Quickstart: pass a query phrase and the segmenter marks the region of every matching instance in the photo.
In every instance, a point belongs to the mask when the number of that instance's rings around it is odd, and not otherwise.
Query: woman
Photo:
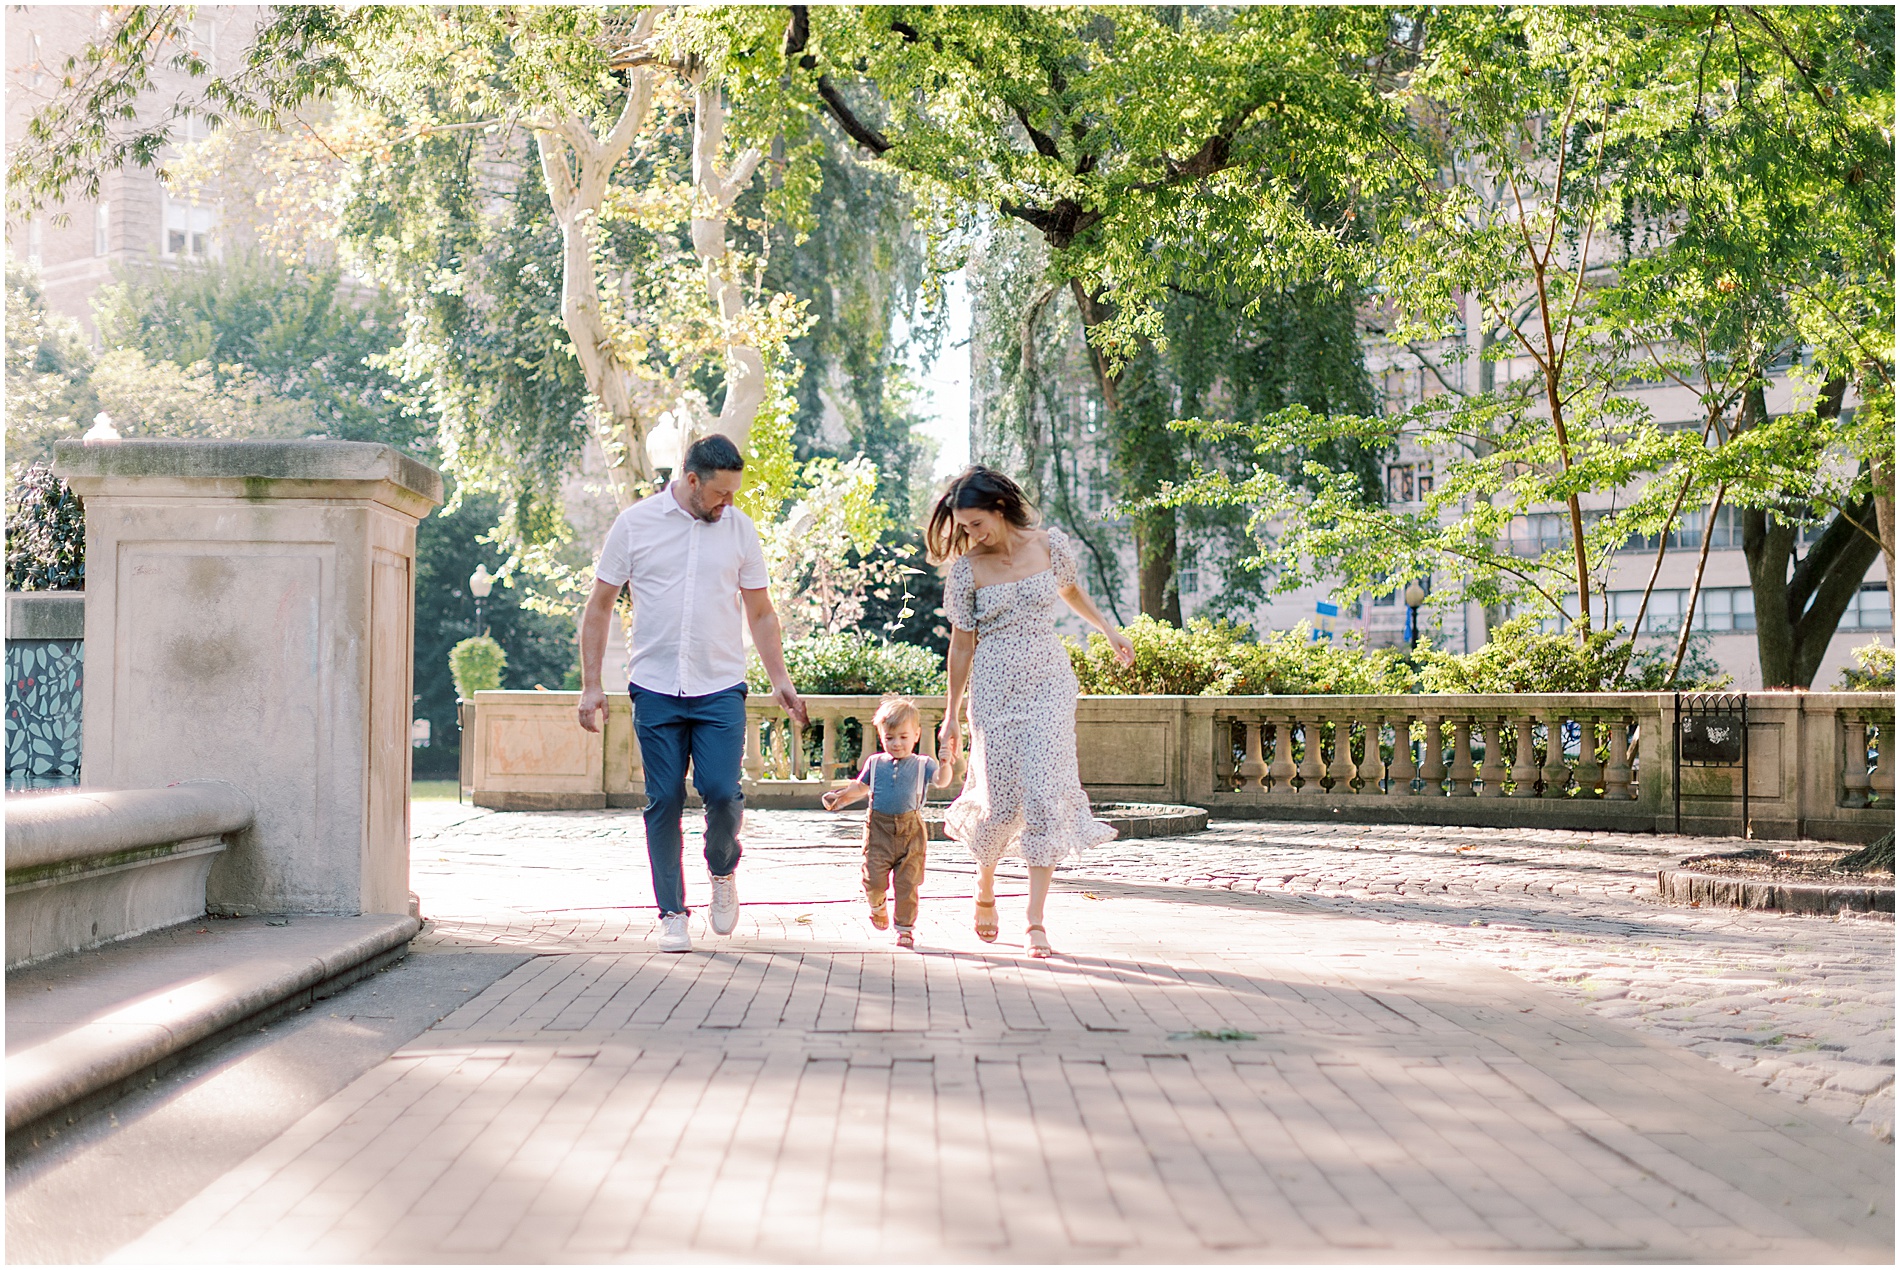
[[[975,928],[979,939],[993,943],[999,930],[994,899],[994,869],[1005,853],[1021,855],[1030,878],[1027,937],[1031,957],[1045,958],[1053,953],[1044,924],[1044,906],[1054,866],[1072,854],[1115,838],[1115,830],[1094,819],[1078,776],[1074,724],[1078,684],[1054,625],[1060,600],[1107,636],[1122,664],[1132,664],[1133,647],[1120,630],[1108,622],[1080,587],[1074,546],[1059,529],[1037,529],[1025,497],[1014,481],[983,466],[972,466],[951,481],[933,509],[925,535],[932,563],[949,562],[944,608],[953,628],[949,651],[947,712],[940,731],[940,756],[952,762],[960,747],[960,706],[967,685],[972,738],[968,774],[961,794],[946,813],[946,833],[970,849],[979,868]]]

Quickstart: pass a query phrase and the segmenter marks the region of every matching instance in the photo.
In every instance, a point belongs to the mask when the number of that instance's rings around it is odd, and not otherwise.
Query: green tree
[[[1067,292],[1089,334],[1090,358],[1134,494],[1148,494],[1171,470],[1172,446],[1141,419],[1121,420],[1123,382],[1135,355],[1162,335],[1164,301],[1181,288],[1241,307],[1300,284],[1348,287],[1357,279],[1357,254],[1339,228],[1361,190],[1378,185],[1386,158],[1377,127],[1391,111],[1377,90],[1389,59],[1404,54],[1386,12],[1334,8],[1178,9],[1162,8],[796,7],[781,33],[772,11],[739,11],[718,30],[741,102],[773,102],[741,113],[789,130],[797,110],[824,115],[884,165],[910,175],[935,199],[940,223],[955,225],[962,208],[982,208],[1032,227],[1049,249],[1045,297]],[[1144,613],[1170,612],[1175,513],[1151,507],[1136,514]],[[787,105],[768,92],[787,80],[794,91]]]
[[[5,268],[6,304],[5,377],[6,449],[11,470],[36,460],[50,460],[53,441],[83,433],[99,406],[87,386],[94,356],[77,322],[48,311],[36,271],[8,257]]]
[[[1384,205],[1374,233],[1393,338],[1418,350],[1447,340],[1452,357],[1429,367],[1448,392],[1397,417],[1330,416],[1292,409],[1243,425],[1187,424],[1194,435],[1234,437],[1271,456],[1301,445],[1350,439],[1378,448],[1407,439],[1454,460],[1420,514],[1392,512],[1316,464],[1303,487],[1282,473],[1204,473],[1172,498],[1247,508],[1272,538],[1261,556],[1289,578],[1343,575],[1348,597],[1388,591],[1427,572],[1461,580],[1433,597],[1525,608],[1576,621],[1585,640],[1612,556],[1636,534],[1662,536],[1689,506],[1739,505],[1756,598],[1763,670],[1768,683],[1806,684],[1875,551],[1880,464],[1891,451],[1891,153],[1873,139],[1892,112],[1890,16],[1852,10],[1515,8],[1433,11],[1404,98],[1417,133],[1391,144],[1413,167],[1414,188]],[[1552,503],[1567,508],[1570,532],[1561,547],[1530,559],[1511,550],[1511,519]],[[1664,428],[1624,389],[1636,380],[1670,382],[1693,393],[1701,416],[1687,429]],[[1779,418],[1768,413],[1764,389],[1774,365],[1805,346],[1817,367]],[[1794,559],[1802,520],[1828,521],[1806,558]],[[1850,379],[1864,397],[1851,425],[1840,407]],[[1585,496],[1617,496],[1609,510],[1586,516]],[[1517,379],[1492,373],[1508,358],[1531,370]],[[1689,645],[1687,620],[1675,650],[1678,667]]]
[[[225,390],[247,373],[276,395],[307,402],[322,433],[340,439],[372,439],[420,454],[431,440],[424,420],[403,414],[403,386],[383,361],[402,338],[400,312],[385,293],[351,294],[338,267],[310,268],[251,251],[210,266],[178,269],[133,266],[94,298],[93,307],[101,341],[108,348],[137,348],[150,360],[185,366],[202,363],[210,368],[215,387]]]

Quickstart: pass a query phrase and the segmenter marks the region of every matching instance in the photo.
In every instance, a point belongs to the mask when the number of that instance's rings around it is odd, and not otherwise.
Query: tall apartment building
[[[1634,538],[1612,558],[1606,586],[1591,597],[1594,624],[1634,624],[1660,547],[1662,563],[1642,621],[1645,640],[1675,643],[1707,535],[1708,555],[1693,623],[1713,661],[1734,677],[1736,688],[1761,687],[1752,595],[1736,509],[1723,507],[1710,525],[1705,508],[1685,508],[1665,540]],[[1373,333],[1365,342],[1366,360],[1388,411],[1404,410],[1453,391],[1475,391],[1478,363],[1446,357],[1446,347],[1405,348]],[[1831,687],[1852,660],[1851,649],[1873,642],[1892,644],[1893,623],[1883,562],[1876,558],[1842,620],[1814,679],[1816,689]],[[1452,460],[1406,444],[1386,461],[1386,494],[1391,505],[1416,509]],[[1663,428],[1701,428],[1703,410],[1692,391],[1671,383],[1647,382],[1629,385],[1625,395],[1642,403]],[[1514,554],[1531,559],[1569,543],[1568,510],[1556,505],[1513,518],[1508,546]],[[1389,598],[1369,605],[1365,619],[1369,643],[1395,643],[1404,610]],[[1447,634],[1456,629],[1470,648],[1482,644],[1486,615],[1474,604],[1445,616]],[[1794,388],[1786,361],[1772,369],[1765,400],[1772,414],[1792,409]],[[1528,356],[1491,363],[1492,382],[1501,385],[1539,373]],[[1621,490],[1583,497],[1585,520],[1612,510]],[[1803,536],[1804,549],[1819,533],[1818,527]],[[1574,589],[1566,598],[1574,608]]]
[[[104,174],[96,201],[70,201],[28,217],[9,217],[5,230],[11,257],[37,266],[50,310],[74,317],[91,331],[90,298],[111,279],[114,265],[128,263],[184,264],[216,257],[227,248],[216,192],[168,186],[152,168],[128,168]],[[10,10],[6,24],[7,67],[6,132],[9,154],[18,146],[33,115],[50,100],[61,82],[66,62],[104,32],[107,10],[102,6],[27,5]],[[216,70],[243,53],[265,11],[261,6],[200,6],[179,34],[179,46],[159,57],[152,86],[135,105],[141,127],[172,118],[174,140],[185,144],[207,136],[208,122],[192,106],[200,99],[202,83],[168,63],[188,46]],[[165,147],[159,162],[175,157],[176,147]]]
[[[979,310],[972,332],[971,454],[974,460],[1031,476],[1044,493],[1043,510],[1056,522],[1082,531],[1112,554],[1113,563],[1089,579],[1123,621],[1139,612],[1134,544],[1126,521],[1112,518],[1113,487],[1100,401],[1079,330],[1072,327],[1055,355],[1040,365],[1045,432],[1075,439],[1060,473],[1046,445],[1030,460],[1003,414],[1020,407],[1006,395],[1000,354],[1022,336]],[[1710,535],[1708,562],[1694,620],[1709,656],[1743,688],[1761,687],[1753,603],[1737,520],[1730,508],[1706,526],[1706,509],[1686,509],[1665,543],[1634,541],[1614,558],[1606,592],[1592,596],[1595,623],[1633,623],[1659,546],[1664,560],[1642,624],[1645,640],[1675,642],[1705,535]],[[1356,629],[1373,648],[1403,642],[1407,610],[1396,594],[1343,604],[1327,585],[1308,585],[1250,606],[1240,615],[1260,631],[1291,629],[1304,620],[1318,638],[1335,638]],[[1387,340],[1368,325],[1363,337],[1367,367],[1387,411],[1401,411],[1453,390],[1477,390],[1478,364],[1445,356],[1442,346],[1414,350]],[[1813,683],[1829,688],[1852,659],[1850,649],[1872,642],[1893,643],[1884,565],[1877,559],[1832,641]],[[1227,556],[1219,541],[1181,535],[1176,578],[1183,617],[1221,611]],[[1450,456],[1426,453],[1408,442],[1382,461],[1386,498],[1394,508],[1415,510],[1444,476]],[[1421,611],[1421,632],[1439,646],[1468,652],[1485,644],[1492,616],[1476,604]],[[1569,542],[1568,511],[1557,505],[1515,518],[1508,547],[1530,558]],[[1700,426],[1700,407],[1688,390],[1660,383],[1632,385],[1630,391],[1662,425]],[[1534,373],[1528,357],[1492,363],[1493,383],[1505,384]],[[1767,396],[1771,412],[1788,409],[1792,392],[1785,374],[1776,377]],[[1585,499],[1586,516],[1610,509],[1614,493]],[[1054,491],[1067,487],[1073,510],[1065,512]],[[1087,628],[1068,618],[1063,629],[1079,636]]]

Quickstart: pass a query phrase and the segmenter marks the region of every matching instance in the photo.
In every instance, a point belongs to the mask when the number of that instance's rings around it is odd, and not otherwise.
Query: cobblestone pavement
[[[1193,839],[1114,845],[1059,882],[1049,918],[1061,957],[1037,963],[1022,956],[1020,882],[1001,886],[1004,938],[984,946],[969,932],[969,871],[949,845],[935,848],[914,954],[866,923],[856,891],[855,821],[811,812],[749,816],[739,931],[721,940],[696,923],[693,955],[658,955],[636,814],[494,814],[417,804],[413,878],[431,922],[423,947],[511,947],[536,954],[117,1255],[116,1261],[590,1261],[735,1259],[853,1261],[1893,1260],[1892,1148],[1842,1124],[1839,1108],[1797,1106],[1589,1003],[1576,981],[1560,981],[1558,949],[1625,948],[1632,975],[1652,942],[1722,938],[1714,915],[1676,915],[1610,896],[1636,865],[1600,836],[1544,895],[1470,887],[1465,838],[1228,823]],[[1756,935],[1762,948],[1849,938],[1825,962],[1890,959],[1890,927],[1808,922],[1800,935]],[[1413,880],[1437,872],[1445,890],[1377,896],[1378,879]],[[1531,879],[1524,840],[1486,847]],[[1301,852],[1318,885],[1302,896],[1283,865]],[[689,863],[689,904],[706,903],[706,881]],[[1547,984],[1499,968],[1542,963]],[[1616,931],[1588,923],[1621,903]]]
[[[1656,872],[1694,854],[1743,848],[1743,842],[1637,834],[1216,821],[1206,833],[1186,837],[1110,843],[1070,871],[1090,878],[1129,879],[1290,895],[1317,910],[1419,924],[1434,945],[1514,972],[1612,1018],[1675,1041],[1776,1091],[1891,1142],[1894,1110],[1894,924],[1886,915],[1830,918],[1664,905],[1656,896]]]
[[[1516,973],[1592,1010],[1676,1042],[1813,1109],[1892,1142],[1895,1091],[1894,924],[1874,916],[1829,918],[1664,905],[1656,896],[1655,872],[1693,854],[1742,847],[1740,842],[1638,834],[1224,821],[1195,836],[1113,842],[1063,871],[1064,879],[1151,882],[1287,895],[1316,910],[1414,925],[1435,947]],[[437,805],[418,822],[415,873],[443,887],[468,888],[471,860],[501,861],[514,890],[512,841],[541,843],[529,871],[552,880],[580,870],[595,884],[627,888],[619,848],[563,854],[549,849],[555,843],[618,842],[639,820],[622,812],[526,817]],[[856,858],[856,820],[814,812],[752,812],[749,838],[760,849],[803,848],[804,868],[849,872]],[[955,848],[937,845],[932,874],[969,878]],[[509,939],[561,929],[557,915],[543,913],[510,928]],[[836,902],[854,893],[848,879],[822,898]],[[484,906],[502,901],[500,892],[469,896]],[[432,834],[451,844],[446,853],[427,850]],[[636,908],[634,931],[647,916]]]

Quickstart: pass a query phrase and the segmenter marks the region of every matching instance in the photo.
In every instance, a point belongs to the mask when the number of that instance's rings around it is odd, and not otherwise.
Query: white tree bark
[[[642,65],[629,69],[629,89],[620,114],[605,137],[597,137],[585,118],[569,110],[534,122],[542,175],[563,239],[561,316],[589,389],[598,402],[593,426],[607,456],[618,503],[626,507],[642,495],[652,476],[645,452],[646,424],[636,402],[636,376],[617,351],[604,320],[594,256],[594,231],[613,167],[625,156],[651,109],[656,69]],[[659,10],[651,8],[641,15],[635,30],[635,42],[645,42],[651,35]]]
[[[745,308],[742,287],[732,271],[726,240],[727,216],[736,198],[746,187],[763,155],[757,148],[748,148],[737,157],[730,170],[722,171],[718,163],[724,143],[725,110],[720,89],[701,81],[696,86],[693,152],[693,176],[697,198],[691,227],[693,246],[704,268],[709,295],[717,310],[725,334],[726,392],[720,415],[709,430],[724,434],[743,452],[747,446],[752,425],[765,396],[765,365],[760,349],[747,342],[738,324]]]

